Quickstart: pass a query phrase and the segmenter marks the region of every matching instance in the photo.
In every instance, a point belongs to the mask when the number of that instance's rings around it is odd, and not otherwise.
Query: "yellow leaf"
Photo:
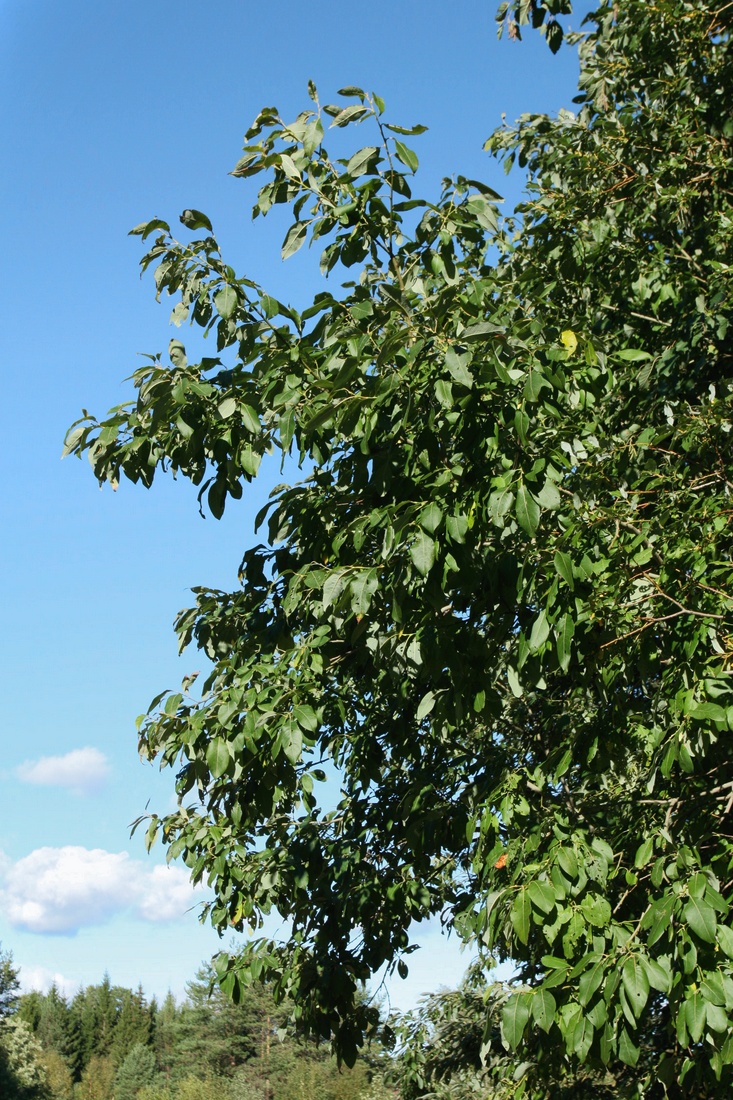
[[[577,348],[578,342],[576,334],[572,330],[568,329],[563,331],[561,334],[561,341],[566,348],[573,354]]]

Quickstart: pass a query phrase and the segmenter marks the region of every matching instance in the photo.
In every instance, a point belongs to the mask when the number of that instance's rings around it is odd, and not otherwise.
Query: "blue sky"
[[[45,985],[54,977],[68,990],[98,981],[107,969],[113,982],[180,994],[201,960],[221,946],[213,931],[198,924],[183,868],[167,869],[160,850],[146,856],[140,835],[130,839],[129,823],[149,806],[164,811],[172,806],[172,776],[138,762],[134,721],[153,695],[201,664],[194,652],[178,659],[171,623],[193,584],[231,587],[254,520],[275,475],[268,474],[220,523],[199,518],[192,486],[160,481],[150,493],[124,482],[117,493],[99,490],[86,463],[59,459],[64,433],[83,407],[99,414],[130,396],[124,380],[141,363],[138,353],[162,351],[173,334],[194,346],[195,335],[168,329],[169,306],[155,304],[151,279],[138,279],[139,240],[126,236],[132,225],[158,214],[173,222],[186,206],[208,212],[230,264],[301,308],[321,288],[316,257],[301,253],[283,266],[278,255],[283,223],[250,221],[253,187],[230,177],[245,130],[261,106],[275,103],[287,117],[308,106],[306,80],[314,79],[326,103],[346,83],[376,90],[386,101],[390,121],[430,126],[417,144],[423,192],[433,194],[445,174],[479,176],[515,202],[522,184],[482,153],[482,142],[502,117],[571,105],[578,65],[569,48],[553,59],[540,37],[529,33],[522,44],[495,40],[494,0],[374,0],[368,5],[272,0],[266,8],[243,0],[213,0],[206,10],[189,0],[130,0],[116,5],[77,0],[0,0],[0,133],[5,165],[0,181],[3,269],[0,309],[1,430],[0,659],[4,688],[0,712],[0,942],[12,951],[27,985]],[[392,1003],[409,1008],[421,992],[458,982],[468,960],[432,928],[411,961],[411,978],[391,988]]]

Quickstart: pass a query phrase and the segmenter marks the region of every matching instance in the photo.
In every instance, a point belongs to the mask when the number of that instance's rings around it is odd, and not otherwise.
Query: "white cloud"
[[[16,769],[16,773],[21,780],[36,785],[64,787],[77,794],[86,795],[98,792],[105,783],[110,771],[109,764],[104,754],[92,746],[73,750],[64,755],[43,757],[35,761],[25,761]]]
[[[157,866],[151,867],[131,858],[127,852],[113,853],[100,849],[89,849],[79,846],[67,846],[59,848],[41,847],[4,870],[4,886],[0,889],[0,905],[11,925],[35,933],[74,935],[82,927],[104,924],[123,913],[151,922],[171,921],[179,918],[201,898],[201,889],[193,890],[186,871],[179,867]]]
[[[67,997],[73,996],[79,984],[59,973],[40,966],[30,966],[20,965],[20,986],[23,993],[34,991],[45,993],[53,986]]]
[[[157,865],[148,874],[145,892],[138,905],[138,911],[141,918],[155,923],[171,921],[179,917],[197,901],[187,873],[180,868]]]

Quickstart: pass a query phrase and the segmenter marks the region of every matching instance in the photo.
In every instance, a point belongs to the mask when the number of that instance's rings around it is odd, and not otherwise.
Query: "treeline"
[[[48,992],[19,995],[17,975],[9,956],[0,950],[0,1100],[520,1100],[618,1100],[641,1096],[636,1087],[638,1072],[653,1074],[665,1022],[663,1012],[648,1011],[639,1035],[640,1055],[636,1068],[617,1062],[608,1066],[563,1064],[548,1084],[527,1088],[527,1070],[542,1057],[541,1038],[534,1040],[520,1069],[502,1037],[513,989],[501,983],[488,983],[480,965],[471,967],[460,987],[425,996],[414,1011],[389,1019],[397,1040],[391,1050],[365,1049],[353,1069],[339,1070],[326,1047],[299,1041],[288,1029],[289,1005],[276,1005],[266,986],[251,986],[238,1006],[210,983],[211,971],[204,967],[188,985],[185,999],[179,1004],[170,994],[160,1004],[136,990],[112,985],[108,977],[68,998],[53,986]],[[650,1099],[671,1095],[662,1086],[645,1094]],[[715,1090],[693,1093],[699,1098],[725,1095]]]
[[[179,1004],[170,993],[160,1004],[138,990],[112,985],[107,975],[100,984],[81,989],[69,999],[55,986],[46,993],[10,994],[0,1028],[0,1095],[3,1100],[391,1100],[397,1093],[383,1084],[383,1055],[379,1050],[365,1053],[352,1069],[338,1068],[326,1047],[300,1041],[287,1030],[288,1006],[277,1006],[266,988],[255,986],[236,1006],[210,983],[211,973],[204,967],[188,985],[185,999]]]

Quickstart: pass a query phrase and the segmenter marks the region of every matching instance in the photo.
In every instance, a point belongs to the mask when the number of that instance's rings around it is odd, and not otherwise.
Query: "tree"
[[[517,1094],[525,1094],[520,1086],[531,1067],[542,1055],[540,1036],[530,1036],[523,1049],[523,1060],[520,1064],[502,1037],[502,1021],[513,992],[509,986],[488,981],[480,966],[470,969],[459,989],[439,991],[423,998],[417,1008],[397,1020],[399,1054],[395,1057],[390,1075],[398,1086],[401,1100],[476,1100],[489,1096],[494,1100],[509,1100]],[[557,1067],[547,1091],[535,1091],[531,1094],[552,1100],[611,1100],[627,1094],[636,1071],[619,1061],[608,1067],[589,1064],[566,1063]],[[649,1013],[638,1036],[644,1059],[652,1069],[659,1049],[658,1018]]]
[[[40,1060],[41,1049],[34,1037],[31,1028],[16,1014],[19,1000],[19,973],[13,962],[12,953],[0,950],[0,1095],[8,1100],[43,1100],[46,1080],[44,1068]]]
[[[120,1066],[115,1077],[115,1100],[134,1100],[138,1093],[143,1087],[151,1085],[154,1079],[156,1071],[155,1055],[150,1047],[140,1043],[135,1043],[130,1049]]]
[[[13,964],[12,954],[7,951],[3,951],[0,944],[0,1019],[7,1017],[14,1012],[18,1000],[20,983],[18,970]]]
[[[40,998],[40,1012],[38,1020],[32,1026],[37,1038],[44,1050],[55,1050],[65,1058],[70,1054],[72,1046],[72,1021],[69,1006],[64,996],[54,982],[46,994]],[[23,1015],[23,1007],[20,1014]]]
[[[186,984],[187,996],[170,1030],[171,1049],[167,1065],[177,1098],[189,1089],[203,1093],[231,1092],[233,1100],[241,1100],[251,1094],[275,1100],[291,1100],[301,1093],[337,1099],[359,1095],[373,1075],[365,1059],[348,1074],[340,1073],[326,1046],[299,1042],[287,1026],[291,1007],[287,1002],[276,1005],[271,988],[258,984],[247,986],[236,1005],[217,985],[212,967],[206,964],[200,968],[194,980]]]
[[[126,989],[121,991],[119,1014],[116,1020],[109,1054],[117,1064],[121,1064],[133,1046],[140,1044],[147,1046],[151,1044],[153,1037],[154,1015],[144,996],[143,990],[140,986],[136,992]]]
[[[220,357],[189,364],[180,341],[135,374],[136,401],[73,426],[65,450],[89,456],[99,481],[152,483],[157,470],[188,476],[213,517],[241,495],[269,451],[297,458],[305,479],[279,489],[257,519],[265,541],[245,551],[235,592],[195,589],[196,604],[176,619],[180,645],[198,644],[212,662],[198,697],[192,679],[156,699],[139,725],[142,755],[176,768],[179,810],[149,822],[148,831],[216,889],[208,914],[218,929],[256,927],[273,907],[291,922],[286,943],[257,940],[216,962],[223,989],[236,999],[258,977],[293,999],[299,1024],[333,1041],[347,1063],[378,1017],[356,994],[360,984],[384,964],[406,973],[413,924],[436,914],[481,954],[516,960],[523,982],[502,1012],[502,1039],[523,1066],[523,1095],[544,1096],[573,1064],[619,1069],[619,1096],[727,1089],[733,1061],[733,930],[730,924],[733,778],[727,740],[733,721],[730,501],[733,380],[730,277],[733,125],[720,109],[733,95],[729,39],[733,9],[700,0],[602,0],[578,42],[581,64],[577,114],[525,117],[488,138],[490,152],[529,171],[528,195],[515,214],[500,221],[493,188],[458,176],[433,202],[412,195],[418,156],[403,140],[422,131],[388,123],[380,97],[347,87],[338,106],[314,104],[291,125],[266,108],[249,131],[234,177],[263,176],[254,216],[291,202],[295,219],[282,245],[285,258],[308,241],[323,243],[322,272],[357,269],[338,294],[324,289],[302,313],[274,299],[226,263],[205,214],[187,209],[180,218],[194,239],[180,244],[159,218],[138,227],[159,293],[176,297],[173,318],[214,332]],[[371,144],[331,160],[323,143],[330,127],[371,126]],[[318,803],[327,761],[338,773],[343,797],[332,813]],[[570,6],[521,0],[510,7],[517,24]]]
[[[176,1034],[176,1053],[178,1066],[196,1074],[215,1076],[231,1074],[237,1066],[255,1057],[259,1051],[266,1010],[259,1012],[258,1000],[266,1000],[266,994],[258,999],[256,990],[248,991],[236,1006],[216,985],[212,985],[214,975],[209,965],[200,967],[195,978],[186,985],[187,998],[178,1015]],[[284,1020],[278,1020],[275,1026],[279,1026]],[[268,1007],[275,1008],[270,999]]]
[[[48,1095],[46,1087],[46,1073],[42,1060],[42,1051],[30,1028],[22,1019],[15,1016],[0,1022],[0,1094],[4,1100],[46,1100]]]
[[[40,1056],[40,1060],[45,1072],[50,1100],[73,1100],[73,1077],[66,1060],[58,1051],[53,1049],[44,1051]]]
[[[108,1056],[93,1055],[85,1067],[80,1080],[75,1089],[75,1096],[82,1100],[113,1100],[116,1070],[112,1059]]]
[[[168,1082],[176,1057],[176,1048],[179,1011],[173,994],[169,990],[160,1007],[156,1007],[154,1029],[154,1048],[158,1065]]]
[[[466,976],[459,989],[439,991],[421,999],[417,1009],[404,1015],[399,1022],[399,1056],[395,1060],[394,1073],[402,1100],[418,1100],[426,1096],[435,1096],[442,1100],[485,1096],[490,1091],[500,1096],[502,1082],[506,1082],[509,1095],[514,1091],[512,1058],[502,1047],[499,1022],[501,1008],[506,999],[506,993],[500,984],[486,986],[483,973],[478,970]],[[487,1016],[492,1022],[491,1032],[487,1027]]]

